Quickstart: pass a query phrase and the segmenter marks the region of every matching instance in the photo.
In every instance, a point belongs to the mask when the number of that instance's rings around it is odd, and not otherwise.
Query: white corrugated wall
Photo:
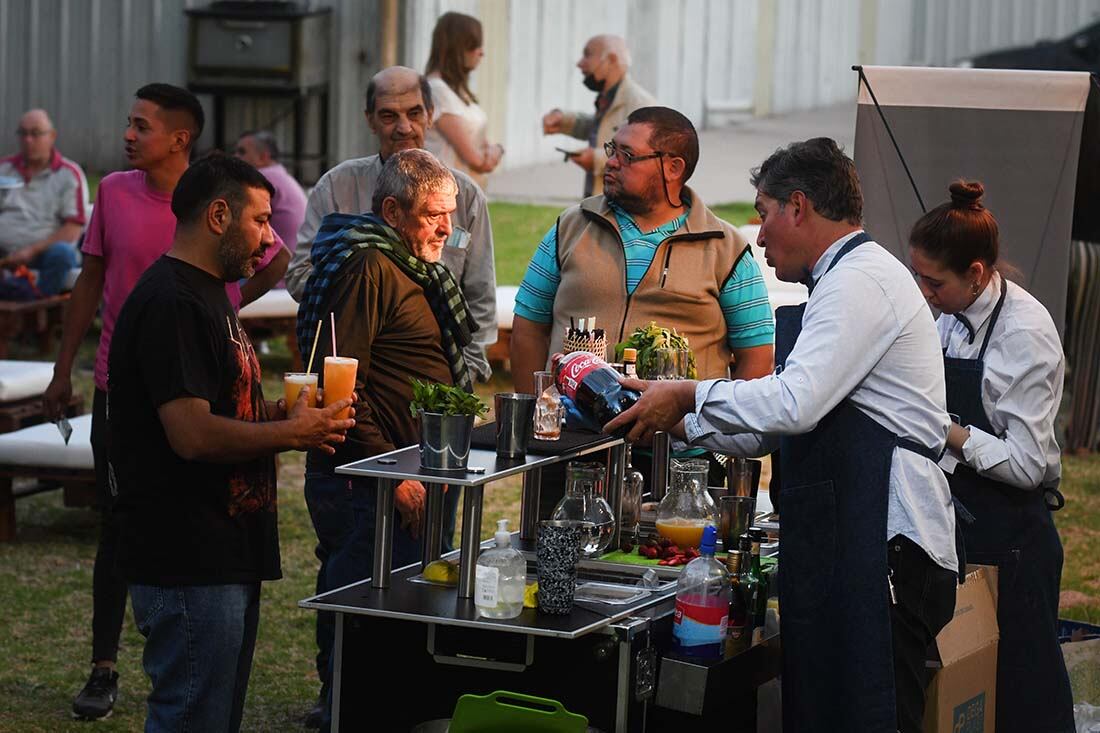
[[[634,56],[633,75],[663,103],[679,108],[702,127],[742,114],[778,114],[853,99],[857,85],[849,66],[858,63],[945,65],[978,52],[1065,35],[1098,17],[1100,0],[402,0],[401,61],[422,70],[436,17],[448,9],[480,16],[485,28],[486,59],[475,76],[475,88],[490,118],[490,136],[507,147],[506,167],[554,159],[553,140],[541,136],[540,117],[551,108],[591,109],[593,95],[582,87],[575,65],[587,37],[606,32],[625,35]],[[134,89],[149,81],[185,82],[186,21],[182,11],[200,0],[0,0],[0,131],[14,130],[20,112],[35,105],[48,108],[60,132],[59,148],[92,170],[109,170],[122,165],[121,134]],[[334,161],[371,152],[375,147],[362,117],[363,90],[379,61],[379,0],[314,0],[333,5],[332,61],[334,70],[329,110],[330,159]],[[227,132],[270,124],[279,117],[286,103],[235,101],[227,108]],[[15,147],[15,140],[0,133],[0,155]],[[287,139],[287,123],[276,120],[274,128]]]

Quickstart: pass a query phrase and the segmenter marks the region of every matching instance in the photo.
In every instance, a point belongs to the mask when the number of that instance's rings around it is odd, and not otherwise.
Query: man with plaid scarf
[[[375,521],[374,479],[352,479],[334,474],[335,466],[418,443],[417,427],[409,409],[412,396],[410,378],[472,388],[463,350],[477,328],[452,274],[438,261],[452,228],[451,215],[456,207],[457,184],[451,172],[426,150],[412,149],[395,153],[386,160],[373,195],[372,213],[363,215],[331,214],[325,218],[311,249],[312,270],[303,295],[298,322],[299,345],[309,350],[319,321],[327,332],[329,317],[335,320],[336,342],[341,356],[358,358],[354,425],[333,456],[311,451],[309,458],[309,478],[350,488],[355,525],[328,561],[323,585],[331,589],[363,579],[372,565]],[[420,560],[419,536],[425,503],[426,489],[416,480],[397,484],[393,560],[395,568]],[[330,354],[331,340],[322,336],[315,362]]]

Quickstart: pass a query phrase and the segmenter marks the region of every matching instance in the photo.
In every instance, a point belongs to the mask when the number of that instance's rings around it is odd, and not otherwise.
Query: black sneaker
[[[73,717],[82,720],[96,720],[105,718],[110,716],[118,694],[118,673],[106,667],[94,667],[88,680],[84,687],[74,700],[72,710]]]
[[[303,724],[306,729],[317,729],[321,728],[323,719],[325,702],[322,696],[311,709],[306,714],[303,720]]]

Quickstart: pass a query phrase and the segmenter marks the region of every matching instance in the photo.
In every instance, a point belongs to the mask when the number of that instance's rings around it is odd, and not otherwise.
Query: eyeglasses
[[[37,138],[45,136],[49,134],[51,130],[33,129],[18,128],[15,132],[17,138],[28,137]]]
[[[617,158],[620,163],[625,166],[630,166],[636,162],[650,159],[659,158],[667,153],[664,151],[656,151],[648,154],[636,155],[620,148],[612,141],[608,141],[604,143],[603,148],[608,159]]]

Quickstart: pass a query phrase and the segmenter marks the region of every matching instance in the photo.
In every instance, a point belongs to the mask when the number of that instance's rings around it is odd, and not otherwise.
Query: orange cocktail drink
[[[667,538],[680,548],[699,547],[707,521],[675,517],[667,520],[660,520],[656,522],[656,529],[660,535]]]
[[[285,373],[284,380],[286,411],[289,413],[293,408],[303,387],[309,386],[313,398],[316,398],[318,379],[318,375],[313,373]]]
[[[323,403],[325,407],[343,399],[350,399],[354,401],[353,395],[355,386],[358,363],[357,359],[349,357],[329,356],[324,359],[324,388]],[[350,413],[350,408],[335,417],[342,419],[349,417]]]

